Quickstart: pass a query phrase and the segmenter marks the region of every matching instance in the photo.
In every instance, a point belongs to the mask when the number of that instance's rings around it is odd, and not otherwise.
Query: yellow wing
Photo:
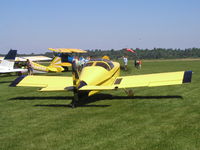
[[[14,81],[12,83],[10,86],[22,86],[37,87],[41,87],[43,88],[39,91],[61,91],[65,90],[65,87],[73,86],[73,82],[72,77],[68,77],[64,76],[63,77],[59,76],[31,76],[23,75],[19,77]]]
[[[191,82],[192,72],[193,71],[182,71],[178,72],[162,73],[153,74],[141,75],[132,76],[120,77],[119,76],[116,80],[114,84],[116,87],[117,85],[119,89],[120,88],[143,87],[148,86],[146,87],[163,86],[172,85],[176,85],[184,83]]]
[[[49,50],[61,53],[86,53],[88,52],[80,49],[66,48],[48,48]]]
[[[17,57],[16,56],[15,61],[27,61],[28,58],[30,61],[48,61],[52,60],[52,58],[44,56],[28,56],[24,57]],[[5,57],[0,57],[0,60],[3,60],[4,58]]]
[[[146,87],[163,86],[172,85],[176,85],[184,83],[188,83],[191,82],[192,75],[192,71],[182,71],[178,72],[162,73],[150,74],[142,75],[126,76],[118,77],[112,85],[108,86],[85,86],[80,89],[81,90],[111,90],[121,88],[127,88],[142,87]]]

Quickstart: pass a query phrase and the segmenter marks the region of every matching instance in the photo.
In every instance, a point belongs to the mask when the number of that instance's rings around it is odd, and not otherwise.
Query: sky
[[[6,54],[9,49],[17,49],[19,53],[44,53],[48,51],[48,48],[69,48],[92,49],[100,49],[104,50],[111,49],[134,48],[180,48],[182,49],[195,47],[200,48],[200,0],[0,0],[0,53]]]

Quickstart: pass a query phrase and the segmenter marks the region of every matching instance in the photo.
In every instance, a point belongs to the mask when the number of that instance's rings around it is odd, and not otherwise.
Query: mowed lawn
[[[67,106],[71,101],[73,94],[68,92],[37,92],[38,88],[22,87],[11,87],[7,86],[18,76],[12,76],[0,75],[0,150],[40,150],[44,149],[53,150],[62,150],[66,149],[73,150],[85,149],[94,150],[117,150],[128,150],[200,150],[200,61],[176,61],[144,61],[141,71],[133,68],[133,62],[129,62],[129,71],[121,71],[121,75],[128,75],[167,72],[186,70],[191,70],[194,72],[191,84],[171,86],[147,88],[139,88],[133,89],[135,93],[135,97],[128,97],[123,90],[102,92],[90,98],[91,102],[83,106],[73,109]],[[61,73],[57,75],[65,75],[71,73]],[[57,74],[47,74],[50,75],[55,75]]]

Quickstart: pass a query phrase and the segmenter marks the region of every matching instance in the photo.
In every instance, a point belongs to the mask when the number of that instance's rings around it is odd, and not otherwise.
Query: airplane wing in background
[[[177,72],[161,73],[152,74],[140,75],[126,76],[118,77],[115,81],[113,85],[107,86],[84,86],[80,89],[78,90],[98,90],[96,91],[105,90],[112,90],[120,88],[126,88],[145,87],[151,87],[160,86],[175,85],[192,82],[191,81],[192,75],[192,71],[181,71]]]
[[[16,56],[15,61],[27,61],[28,58],[30,61],[48,61],[52,60],[52,58],[44,56],[28,56],[24,57],[17,57]],[[4,58],[5,57],[0,57],[1,62]]]
[[[66,87],[73,86],[73,82],[72,77],[60,76],[32,76],[22,75],[12,82],[10,86],[23,86],[36,87],[40,87],[43,88],[39,91],[64,91]]]
[[[48,48],[49,50],[61,53],[87,53],[87,51],[79,49],[75,49],[71,48],[72,49],[68,48]]]
[[[27,61],[28,58],[30,61],[48,61],[52,60],[52,58],[44,56],[25,56],[23,57],[16,57],[15,61]]]

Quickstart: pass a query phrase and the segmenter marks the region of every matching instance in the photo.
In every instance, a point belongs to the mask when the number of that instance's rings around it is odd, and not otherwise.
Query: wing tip
[[[181,83],[190,83],[192,79],[192,71],[185,71],[184,74],[183,78],[183,82]]]
[[[12,87],[16,87],[19,82],[24,79],[27,75],[21,75],[21,76],[15,79],[9,86]]]

